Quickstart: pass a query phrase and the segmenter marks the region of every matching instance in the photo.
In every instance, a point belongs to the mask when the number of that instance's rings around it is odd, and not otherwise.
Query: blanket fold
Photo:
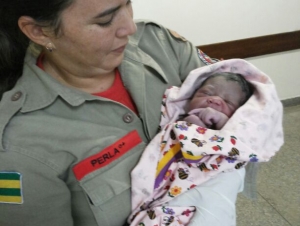
[[[128,220],[131,225],[187,225],[196,210],[196,207],[173,207],[167,206],[167,202],[183,193],[188,191],[221,173],[239,169],[249,162],[267,162],[279,150],[283,143],[283,135],[282,122],[283,108],[276,91],[275,86],[267,75],[245,60],[236,59],[222,61],[191,71],[181,87],[171,87],[164,93],[161,110],[161,120],[160,124],[161,130],[149,144],[142,156],[139,163],[132,172],[132,213]],[[244,76],[255,88],[254,93],[247,102],[236,111],[221,130],[212,130],[182,121],[176,121],[179,116],[185,114],[187,103],[195,91],[205,79],[211,75],[220,72],[227,72],[238,73]]]

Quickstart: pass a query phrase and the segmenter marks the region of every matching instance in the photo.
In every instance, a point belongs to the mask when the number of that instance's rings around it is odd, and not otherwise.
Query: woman
[[[56,0],[48,1],[32,0],[0,1],[0,71],[1,75],[0,130],[0,225],[65,225],[100,226],[109,225],[116,226],[125,224],[131,211],[130,202],[130,172],[136,164],[146,145],[156,133],[160,118],[160,102],[165,89],[171,85],[180,86],[189,71],[203,65],[197,55],[196,49],[189,42],[174,36],[162,26],[149,22],[133,22],[131,2],[127,0]],[[205,199],[214,195],[214,189],[224,190],[223,186],[228,177],[233,185],[229,192],[234,200],[243,180],[243,170],[239,173],[230,173],[211,181],[206,192]],[[219,204],[227,202],[220,195],[217,206],[207,202],[207,213],[212,209],[224,216],[223,223],[227,218],[234,223],[234,207],[226,207]],[[203,211],[203,226],[208,222],[219,222],[218,216],[212,216]],[[40,48],[34,53],[32,46]],[[204,209],[206,202],[203,197]]]

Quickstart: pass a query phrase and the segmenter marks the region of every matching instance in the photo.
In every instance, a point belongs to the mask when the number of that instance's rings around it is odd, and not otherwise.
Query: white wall
[[[137,19],[151,19],[167,27],[176,31],[196,45],[201,45],[247,38],[279,33],[300,30],[300,0],[193,0],[133,0],[134,16]],[[275,54],[247,59],[248,60],[270,76],[277,87],[280,98],[285,99],[296,97],[300,97],[300,79],[297,78],[300,76],[300,50],[296,50]]]

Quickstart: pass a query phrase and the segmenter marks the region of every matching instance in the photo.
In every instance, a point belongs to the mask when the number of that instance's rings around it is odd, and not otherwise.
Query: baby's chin
[[[235,113],[233,112],[227,113],[221,112],[224,114],[229,118]]]

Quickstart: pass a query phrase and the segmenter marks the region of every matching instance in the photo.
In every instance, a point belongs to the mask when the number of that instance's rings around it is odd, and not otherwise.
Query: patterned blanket
[[[181,87],[172,87],[166,91],[162,101],[160,131],[147,147],[141,158],[139,163],[132,172],[132,213],[128,220],[131,225],[187,225],[196,210],[194,206],[186,207],[172,207],[167,205],[168,201],[214,177],[221,173],[239,169],[249,162],[267,162],[279,150],[283,143],[283,136],[282,121],[283,109],[274,85],[269,77],[251,64],[241,59],[234,59],[222,61],[193,70],[188,76]],[[227,72],[238,73],[244,76],[255,88],[254,93],[246,103],[238,109],[221,130],[212,130],[182,121],[176,121],[180,115],[185,114],[187,102],[195,91],[207,77],[218,72]]]

